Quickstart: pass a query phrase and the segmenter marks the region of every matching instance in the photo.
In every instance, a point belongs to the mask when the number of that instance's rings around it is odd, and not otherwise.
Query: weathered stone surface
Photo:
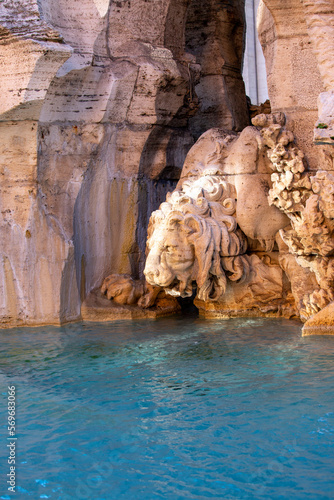
[[[327,305],[334,298],[334,216],[333,205],[334,177],[326,171],[318,171],[315,176],[305,172],[304,154],[295,146],[293,133],[284,127],[285,118],[282,113],[258,114],[252,121],[254,126],[245,128],[238,136],[223,130],[213,129],[205,133],[188,153],[177,188],[151,217],[148,231],[147,258],[144,273],[149,284],[160,286],[172,295],[192,296],[194,286],[198,289],[195,302],[205,316],[220,317],[248,315],[280,314],[290,316],[297,314],[305,321]],[[282,269],[291,284],[291,289],[284,277]],[[269,253],[277,247],[280,253]],[[270,180],[268,170],[274,171]]]
[[[37,0],[25,0],[19,3],[11,0],[0,3],[0,65],[2,77],[1,84],[0,121],[9,120],[38,120],[40,111],[49,86],[58,70],[72,54],[72,48],[64,43],[60,35],[41,18]]]
[[[244,92],[244,85],[241,75],[241,66],[244,43],[244,26],[245,20],[243,0],[237,0],[233,2],[216,0],[192,0],[188,8],[185,35],[187,51],[196,56],[196,62],[201,66],[201,76],[194,89],[199,101],[199,110],[190,121],[190,126],[196,138],[212,127],[216,127],[239,131],[249,124],[246,99]]]
[[[194,141],[194,128],[188,123],[198,110],[198,98],[195,87],[201,88],[207,75],[201,67],[205,59],[191,52],[187,44],[191,30],[191,14],[186,15],[190,0],[136,1],[111,2],[107,0],[60,1],[55,3],[48,0],[5,0],[0,4],[1,102],[1,208],[2,212],[0,281],[2,289],[1,320],[3,325],[57,323],[80,318],[80,305],[90,291],[101,285],[104,278],[111,273],[129,273],[136,278],[141,278],[144,265],[145,239],[149,215],[163,201],[167,190],[173,190],[187,153]],[[243,85],[241,78],[243,14],[241,1],[233,8],[227,3],[213,2],[210,12],[210,43],[216,43],[227,59],[224,71],[218,74],[221,88],[226,84],[227,94],[208,96],[221,115],[226,115],[231,126],[242,129],[247,111]],[[224,37],[211,28],[222,21],[226,29]],[[229,34],[241,23],[235,41]]]
[[[317,144],[329,144],[334,145],[334,126],[333,122],[334,94],[334,12],[333,5],[331,0],[303,0],[305,16],[309,34],[313,49],[317,59],[319,69],[326,92],[319,95],[318,100],[318,120],[315,125],[314,134],[314,142]],[[327,126],[325,130],[324,125]]]
[[[50,217],[41,200],[37,183],[38,133],[38,120],[49,85],[59,68],[70,57],[72,49],[64,43],[60,36],[41,19],[37,3],[33,1],[25,1],[18,6],[17,2],[2,2],[0,8],[1,37],[0,42],[2,73],[1,89],[2,95],[0,112],[1,130],[0,146],[1,154],[1,210],[2,214],[1,237],[1,323],[6,326],[17,324],[33,324],[38,317],[40,323],[59,323],[62,319],[71,320],[76,318],[79,311],[74,269],[69,263],[74,262],[73,244],[63,233],[59,222]]]
[[[299,265],[295,256],[285,251],[279,255],[279,264],[284,271],[289,281],[291,288],[291,292],[294,299],[294,308],[298,317],[300,317],[302,321],[306,321],[310,316],[310,311],[307,311],[306,306],[309,302],[309,298],[318,286],[315,275],[310,269],[304,268],[300,265]]]
[[[199,309],[200,314],[207,318],[252,317],[256,316],[275,317],[293,317],[297,315],[294,299],[291,295],[289,284],[285,282],[282,268],[278,265],[277,252],[269,253],[250,253],[244,257],[247,261],[248,267],[247,277],[239,282],[228,282],[224,295],[217,301],[206,301],[196,298],[194,302]]]
[[[305,18],[314,52],[316,56],[320,73],[326,90],[330,91],[334,89],[334,26],[333,21],[334,17],[333,4],[331,0],[302,0]]]
[[[318,169],[319,151],[313,146],[313,129],[318,117],[317,102],[318,96],[325,88],[311,43],[303,3],[299,0],[288,0],[283,3],[279,0],[262,0],[259,7],[257,23],[260,41],[265,55],[268,81],[268,90],[272,111],[283,111],[287,118],[287,126],[294,134],[298,145],[306,155],[309,164],[312,169]]]
[[[334,302],[332,302],[323,309],[313,316],[304,324],[302,332],[303,336],[316,335],[334,335]]]
[[[175,299],[171,297],[167,298],[158,299],[154,307],[143,309],[143,308],[131,305],[122,305],[118,304],[113,301],[108,299],[102,295],[99,289],[92,291],[84,300],[81,307],[81,316],[84,321],[112,321],[122,319],[155,319],[180,312],[180,307]]]

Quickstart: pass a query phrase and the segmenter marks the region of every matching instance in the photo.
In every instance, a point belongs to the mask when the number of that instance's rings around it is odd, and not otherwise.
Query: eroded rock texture
[[[319,70],[325,88],[325,92],[321,93],[318,98],[318,120],[315,126],[314,133],[314,139],[317,144],[329,144],[334,145],[334,19],[333,4],[331,0],[303,0],[304,11],[309,34],[313,50],[316,56]]]
[[[66,322],[80,317],[80,305],[90,291],[100,285],[109,273],[128,273],[140,279],[144,265],[145,238],[149,215],[174,187],[188,151],[199,134],[212,126],[212,119],[219,120],[217,124],[240,130],[249,123],[241,75],[243,24],[243,1],[231,2],[206,1],[205,6],[195,0],[122,0],[115,2],[107,0],[58,1],[44,0],[5,0],[0,3],[1,97],[1,243],[0,276],[1,298],[0,311],[3,325]]]
[[[249,124],[249,119],[243,90],[244,86],[241,75],[241,67],[244,44],[244,1],[238,0],[233,2],[217,0],[193,0],[189,6],[187,17],[185,36],[186,47],[188,51],[196,57],[196,62],[201,66],[201,79],[195,83],[194,89],[199,102],[199,109],[195,116],[190,120],[190,127],[197,138],[208,129],[214,127],[221,127],[233,130],[241,130]]]

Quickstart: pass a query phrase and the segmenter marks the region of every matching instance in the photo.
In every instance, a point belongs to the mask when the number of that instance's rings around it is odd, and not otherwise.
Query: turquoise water
[[[1,381],[0,498],[125,500],[150,499],[334,499],[334,338],[326,337],[301,338],[301,323],[282,320],[260,319],[239,319],[224,321],[207,321],[196,318],[177,317],[152,321],[75,324],[60,328],[52,327],[0,331],[1,358],[0,373]],[[9,494],[5,483],[8,470],[6,436],[7,385],[15,385],[17,410],[17,460],[16,495]]]

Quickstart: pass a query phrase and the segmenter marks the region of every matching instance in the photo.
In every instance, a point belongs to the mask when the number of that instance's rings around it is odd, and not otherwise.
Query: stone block
[[[304,325],[302,330],[303,336],[320,335],[334,335],[334,302],[331,302],[330,304],[309,319]]]

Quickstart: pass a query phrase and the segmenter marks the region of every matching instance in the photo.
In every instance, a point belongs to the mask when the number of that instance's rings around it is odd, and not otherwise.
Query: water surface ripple
[[[62,328],[48,327],[0,331],[1,425],[0,466],[1,474],[1,500],[11,499],[5,483],[8,470],[6,443],[7,434],[6,413],[8,385],[15,385],[17,393],[17,498],[124,500],[235,499],[325,500],[334,498],[333,456],[334,414],[334,339],[329,337],[301,337],[301,324],[293,321],[265,319],[239,319],[216,321],[177,317],[152,321],[74,324]]]

